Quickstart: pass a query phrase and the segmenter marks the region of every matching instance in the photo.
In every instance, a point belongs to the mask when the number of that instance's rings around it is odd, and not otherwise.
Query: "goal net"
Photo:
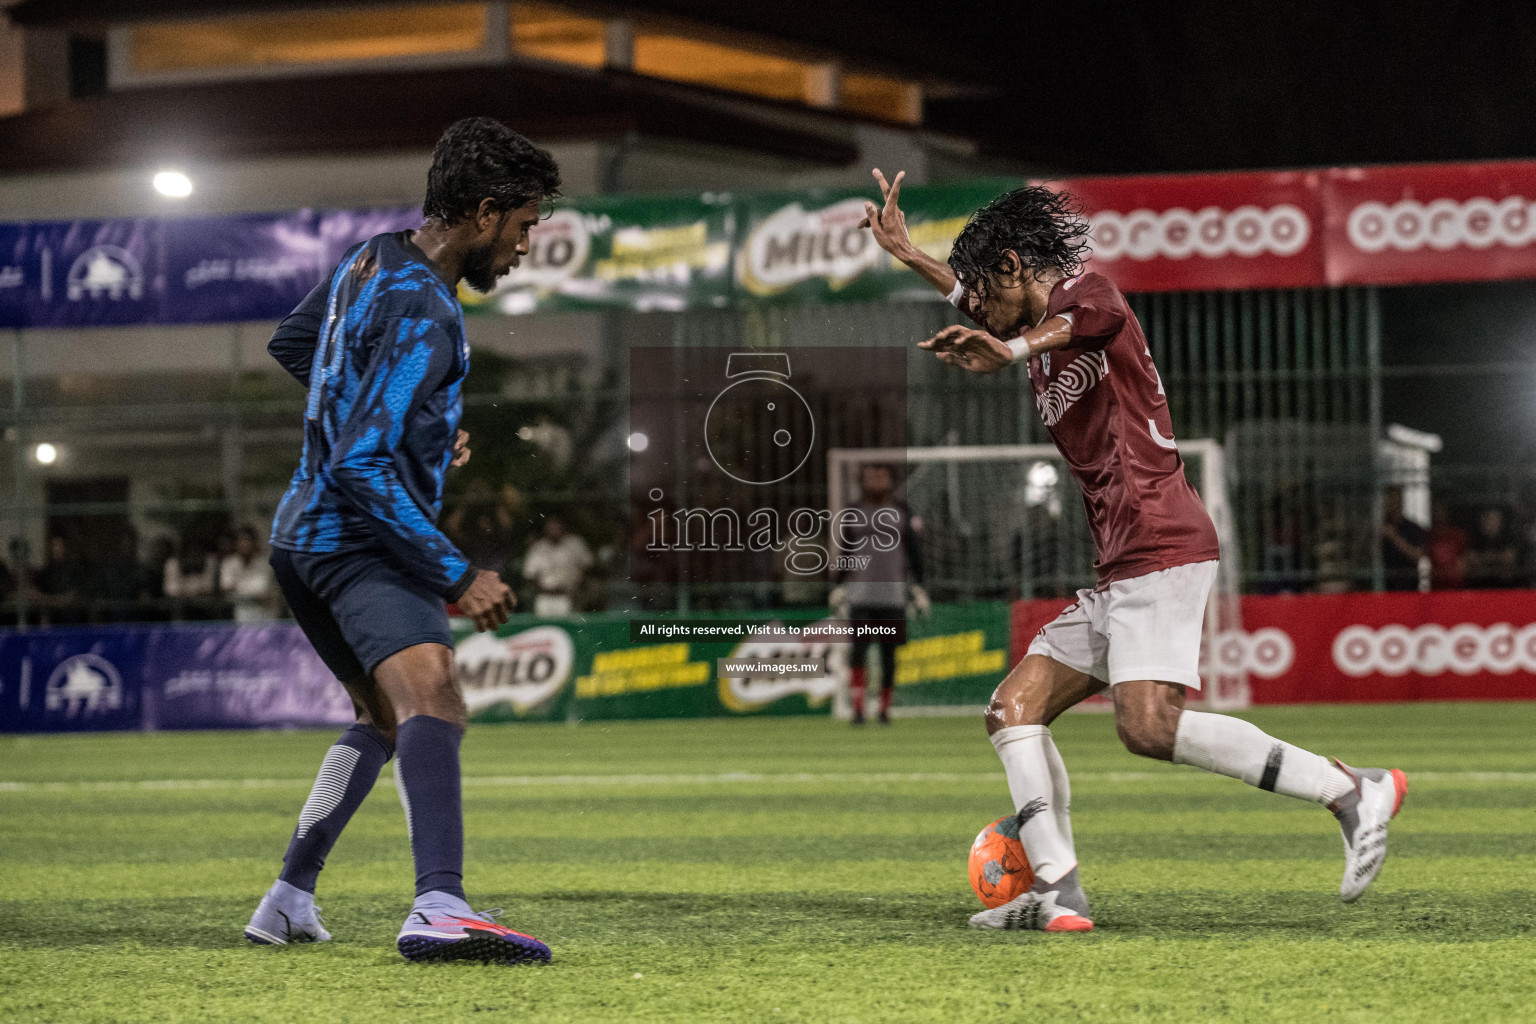
[[[860,469],[867,463],[886,463],[905,470],[896,494],[920,529],[923,582],[935,603],[1036,600],[1027,610],[1047,613],[1046,600],[1068,604],[1077,590],[1095,585],[1094,551],[1079,490],[1057,450],[1051,445],[831,449],[827,465],[831,513],[858,502]],[[1188,476],[1216,526],[1222,555],[1217,581],[1208,604],[1202,638],[1202,693],[1190,695],[1190,705],[1224,709],[1248,707],[1249,691],[1243,665],[1241,637],[1239,559],[1228,497],[1223,449],[1216,441],[1203,439],[1178,443]],[[898,689],[898,703],[906,714],[957,712],[985,702],[986,693],[956,704],[911,705],[902,701]]]

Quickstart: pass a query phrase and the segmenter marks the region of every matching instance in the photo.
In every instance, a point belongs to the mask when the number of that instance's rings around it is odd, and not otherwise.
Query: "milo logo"
[[[751,638],[734,648],[727,657],[731,660],[773,661],[815,664],[822,670],[814,674],[752,675],[741,677],[719,676],[719,698],[731,710],[739,712],[756,711],[792,694],[803,694],[815,706],[833,697],[841,685],[839,672],[833,661],[832,644],[820,638],[801,641],[768,638],[760,635]]]
[[[530,251],[499,283],[498,293],[521,289],[558,290],[561,285],[579,276],[588,261],[594,227],[580,211],[561,208],[531,229],[529,237]]]
[[[836,290],[881,262],[884,256],[868,230],[858,227],[865,215],[863,198],[851,198],[817,210],[807,210],[797,202],[781,208],[756,226],[747,238],[739,258],[738,275],[744,288],[756,295],[771,295],[788,289],[799,283],[816,278],[825,279]]]
[[[570,636],[564,629],[554,626],[538,626],[505,638],[482,632],[466,638],[456,648],[454,660],[456,678],[463,692],[468,709],[473,712],[502,703],[510,703],[518,713],[524,713],[542,706],[560,692],[573,676],[574,649]]]

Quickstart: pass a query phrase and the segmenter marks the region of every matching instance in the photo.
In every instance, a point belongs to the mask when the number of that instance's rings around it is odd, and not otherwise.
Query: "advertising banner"
[[[1334,283],[1387,284],[1526,278],[1536,276],[1536,162],[1358,168],[1329,170],[1324,177],[1327,274]]]
[[[156,322],[160,313],[163,222],[150,218],[137,218],[0,225],[0,326],[39,327],[121,325]]]
[[[738,640],[696,642],[661,639],[654,643],[632,643],[629,615],[597,614],[550,621],[519,616],[492,634],[475,634],[461,621],[454,666],[474,721],[596,720],[722,716],[745,714],[828,714],[840,679],[830,644],[823,640],[766,639],[748,634]],[[739,657],[815,663],[822,671],[778,677],[724,678],[717,674],[718,659]],[[812,623],[823,616],[809,608],[761,618],[764,623]],[[741,621],[741,616],[699,614],[693,618]]]
[[[1242,597],[1242,630],[1221,633],[1213,651],[1225,672],[1247,675],[1253,704],[1491,700],[1536,700],[1536,591],[1452,591],[1425,593],[1367,593]],[[1017,601],[1013,608],[1012,658],[1021,659],[1037,630],[1065,607],[1068,601]]]
[[[178,219],[146,218],[0,225],[0,326],[33,328],[161,323],[204,323],[279,319],[293,309],[354,244],[380,233],[419,225],[419,208],[239,215]]]
[[[348,724],[355,720],[353,706],[343,687],[326,667],[294,623],[239,626],[223,625],[144,629],[145,651],[141,680],[145,694],[144,727],[150,729],[304,727]]]
[[[1319,175],[1315,172],[1246,173],[1086,178],[1048,183],[1080,197],[1090,221],[1093,253],[1089,268],[1107,274],[1126,292],[1319,286],[1325,283]]]
[[[857,227],[865,215],[864,204],[878,196],[877,189],[867,189],[750,196],[742,200],[740,240],[736,252],[736,282],[746,299],[766,300],[823,301],[886,299],[939,300],[935,289],[879,248],[869,230]],[[899,198],[913,243],[940,262],[947,260],[951,245],[971,213],[997,195],[1020,184],[1017,180],[1001,179],[948,185],[903,187]]]
[[[1127,292],[1277,288],[1536,278],[1536,161],[1263,172],[1075,178],[1044,183],[1080,197],[1090,222],[1091,267],[1110,276]],[[871,187],[791,193],[708,193],[660,197],[593,197],[561,202],[532,232],[530,254],[489,296],[460,288],[466,312],[515,314],[549,310],[677,310],[768,302],[940,299],[934,290],[888,256],[859,223],[878,190]],[[355,241],[420,224],[418,207],[388,209],[0,224],[0,328],[276,320],[294,307]],[[904,187],[900,199],[914,243],[941,262],[972,212],[1023,181],[1003,178]]]
[[[142,680],[146,637],[144,630],[79,628],[61,628],[20,633],[8,631],[0,635],[0,732],[52,732],[138,729],[142,724],[143,696]]]
[[[420,222],[419,209],[402,208],[385,210],[343,211],[304,211],[278,216],[264,214],[164,221],[164,286],[159,319],[169,323],[223,322],[245,320],[278,320],[291,311],[335,266],[349,247],[379,233],[416,227]]]
[[[461,622],[454,665],[474,721],[536,721],[830,714],[832,698],[843,685],[851,646],[821,638],[802,639],[748,635],[741,639],[700,642],[661,637],[654,643],[634,643],[629,616],[600,614],[567,620],[515,619],[492,634],[474,634]],[[907,623],[907,642],[896,649],[896,704],[984,704],[1008,667],[1009,607],[1001,602],[934,606],[930,616]],[[815,670],[728,677],[718,671],[721,659],[815,666]],[[800,609],[760,619],[764,623],[813,626],[828,621],[818,609]],[[740,615],[695,613],[688,621],[742,622]]]
[[[997,601],[957,605],[935,605],[930,616],[911,620],[908,625],[908,642],[896,650],[896,688],[894,702],[898,705],[985,705],[1010,667],[1009,605]]]
[[[9,732],[184,728],[311,727],[353,722],[352,702],[293,623],[265,625],[72,627],[0,632],[0,731]]]
[[[543,310],[621,307],[640,311],[667,310],[727,305],[731,295],[730,269],[735,213],[728,193],[652,199],[598,198],[563,204],[530,231],[530,252],[487,297],[464,286],[459,289],[466,311],[494,311],[513,315]]]

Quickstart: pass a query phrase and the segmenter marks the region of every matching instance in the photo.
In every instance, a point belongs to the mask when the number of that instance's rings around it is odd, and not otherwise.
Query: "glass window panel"
[[[641,30],[635,37],[634,70],[640,74],[784,100],[800,102],[806,100],[806,81],[811,65],[798,60],[681,36]]]
[[[137,26],[131,29],[131,60],[134,73],[149,74],[217,68],[240,68],[479,51],[486,43],[486,7],[482,4],[448,4],[263,14]]]
[[[841,78],[840,93],[841,104],[845,109],[858,113],[899,122],[916,123],[921,120],[920,99],[915,96],[912,83],[888,77],[861,73],[845,72]]]
[[[553,4],[516,2],[512,8],[512,50],[517,54],[589,67],[603,66],[605,55],[605,25],[600,19],[582,16]]]

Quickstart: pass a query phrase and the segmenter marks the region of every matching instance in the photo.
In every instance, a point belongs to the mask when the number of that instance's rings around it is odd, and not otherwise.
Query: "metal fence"
[[[49,620],[127,618],[129,613],[167,617],[225,614],[229,603],[217,593],[166,597],[163,567],[173,557],[195,569],[205,551],[217,556],[229,527],[249,523],[264,531],[299,453],[302,396],[296,384],[267,368],[262,348],[269,324],[203,329],[197,357],[181,357],[174,331],[123,342],[109,332],[15,331],[10,336],[11,400],[3,418],[9,575],[35,584],[8,587],[7,615]],[[1245,587],[1262,591],[1372,587],[1383,582],[1376,525],[1384,476],[1374,447],[1382,432],[1380,312],[1375,289],[1304,289],[1291,291],[1184,293],[1132,296],[1164,382],[1178,437],[1214,439],[1225,446]],[[489,558],[513,574],[541,516],[558,514],[596,550],[600,562],[588,603],[718,604],[736,600],[723,592],[683,597],[666,587],[639,594],[626,581],[625,451],[628,349],[642,344],[784,349],[826,345],[909,345],[957,319],[953,309],[938,303],[849,303],[593,315],[561,330],[582,342],[561,352],[527,353],[514,344],[477,354],[465,398],[478,471],[453,482],[444,523],[478,560]],[[1047,441],[1019,367],[985,378],[965,376],[913,348],[908,354],[909,445],[1027,444]],[[1434,483],[1524,502],[1536,497],[1531,475],[1444,466],[1434,469]],[[538,339],[548,322],[538,316],[507,320],[513,339]],[[72,591],[38,572],[62,561]]]

